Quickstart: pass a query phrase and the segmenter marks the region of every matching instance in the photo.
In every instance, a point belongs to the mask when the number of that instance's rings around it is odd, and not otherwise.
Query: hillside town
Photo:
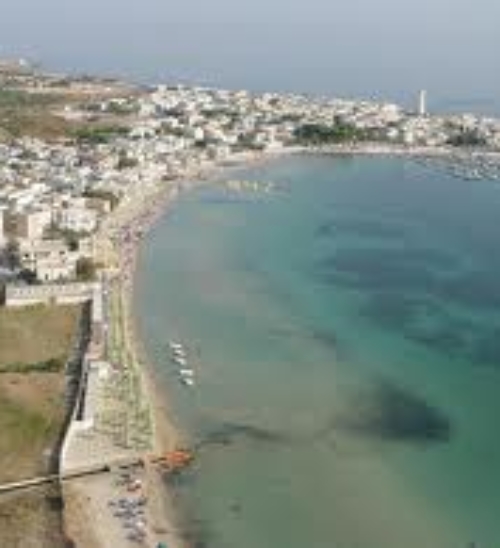
[[[152,88],[127,87],[119,82],[86,78],[77,79],[39,73],[19,65],[0,67],[0,94],[23,94],[29,98],[58,94],[72,98],[66,103],[47,103],[50,115],[65,122],[78,124],[78,132],[46,139],[29,135],[3,136],[0,146],[0,245],[4,250],[2,257],[2,276],[15,276],[20,283],[56,282],[91,279],[100,260],[96,235],[106,216],[123,200],[138,195],[145,196],[159,185],[195,176],[207,167],[229,161],[240,152],[286,151],[327,145],[350,149],[354,146],[383,145],[409,153],[413,150],[479,150],[491,153],[500,150],[500,120],[468,115],[431,116],[426,111],[425,96],[421,96],[417,108],[412,112],[390,103],[306,97],[301,95],[219,90],[177,85]]]

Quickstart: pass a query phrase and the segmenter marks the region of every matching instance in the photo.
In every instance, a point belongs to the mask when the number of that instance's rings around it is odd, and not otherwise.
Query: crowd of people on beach
[[[123,472],[116,481],[114,486],[125,488],[125,493],[121,496],[108,500],[108,506],[113,516],[119,520],[126,534],[126,540],[134,542],[144,542],[147,538],[147,526],[146,507],[148,500],[143,488],[142,480],[136,476],[128,472]]]

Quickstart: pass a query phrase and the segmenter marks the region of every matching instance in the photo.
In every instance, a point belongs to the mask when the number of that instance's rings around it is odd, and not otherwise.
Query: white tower
[[[0,207],[0,248],[4,247],[5,241],[5,231],[4,212]]]
[[[426,90],[421,90],[419,94],[418,107],[418,115],[422,117],[427,115],[427,111],[426,103],[427,101],[427,94]]]

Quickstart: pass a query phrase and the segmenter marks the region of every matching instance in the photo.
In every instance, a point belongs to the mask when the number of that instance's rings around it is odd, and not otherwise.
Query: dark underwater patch
[[[197,448],[216,445],[229,446],[241,441],[248,441],[256,443],[275,444],[285,444],[290,442],[289,437],[281,433],[273,431],[260,427],[249,424],[241,423],[228,423],[226,422],[219,425],[213,429],[205,432],[202,440],[198,443]]]
[[[324,262],[326,266],[330,265],[337,269],[357,271],[363,269],[368,270],[386,268],[397,268],[402,265],[406,268],[410,267],[414,268],[419,267],[433,268],[437,270],[455,270],[457,266],[457,259],[449,253],[431,248],[413,247],[380,247],[376,248],[372,247],[359,247],[357,248],[339,248],[331,258],[327,258]]]
[[[497,273],[489,272],[470,272],[459,276],[448,279],[441,284],[440,292],[442,296],[466,306],[477,308],[499,309],[500,305],[500,288],[499,277]]]
[[[427,444],[448,442],[451,437],[452,431],[450,419],[440,410],[422,397],[403,387],[382,380],[373,387],[356,397],[345,414],[336,420],[336,426],[347,432],[384,441],[393,441],[423,443]]]
[[[333,236],[337,234],[345,235],[347,233],[361,237],[368,238],[393,239],[404,239],[408,236],[408,232],[404,227],[377,220],[357,219],[346,219],[338,218],[323,222],[318,227],[315,233],[317,237]]]
[[[467,338],[457,331],[446,327],[442,327],[434,330],[421,330],[413,329],[405,331],[405,336],[411,341],[425,345],[431,349],[442,353],[449,356],[457,355],[468,351],[467,344]]]
[[[331,284],[347,285],[349,283],[354,287],[368,291],[395,290],[438,294],[443,275],[447,273],[456,266],[455,260],[434,250],[421,250],[357,248],[358,249],[338,249],[334,254],[319,261],[316,266],[318,275],[322,281]]]
[[[372,294],[359,309],[359,313],[377,325],[397,331],[408,340],[424,345],[432,350],[441,352],[449,356],[461,354],[469,352],[469,340],[475,329],[472,323],[462,321],[448,314],[445,310],[430,299],[409,296],[409,297],[393,292]]]
[[[334,286],[348,287],[369,293],[378,292],[393,292],[408,296],[431,296],[435,298],[450,301],[462,306],[478,309],[496,310],[500,309],[500,286],[498,273],[484,270],[470,271],[464,270],[458,259],[450,253],[434,249],[374,248],[341,248],[316,263],[317,278],[323,283]]]
[[[340,343],[338,335],[334,331],[328,330],[320,330],[316,329],[311,332],[311,338],[315,341],[319,343],[336,351],[339,347]]]
[[[405,296],[400,293],[387,291],[387,292],[373,292],[360,307],[359,314],[363,317],[367,318],[377,324],[385,327],[403,329],[408,325],[414,322],[416,317],[425,306],[425,302],[417,297]]]
[[[474,363],[495,368],[500,368],[500,327],[494,327],[491,331],[477,338],[475,342],[471,353],[471,357]]]

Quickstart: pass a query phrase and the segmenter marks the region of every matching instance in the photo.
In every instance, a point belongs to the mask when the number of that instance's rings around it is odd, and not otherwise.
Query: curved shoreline
[[[102,235],[111,242],[117,257],[118,284],[125,308],[123,319],[128,346],[138,365],[143,397],[147,398],[152,427],[151,444],[153,452],[157,454],[173,449],[182,441],[182,434],[173,422],[167,385],[162,391],[154,361],[149,356],[143,341],[137,313],[137,271],[144,237],[168,211],[173,205],[181,192],[215,180],[217,175],[232,169],[240,169],[288,155],[303,154],[363,155],[424,156],[429,156],[429,149],[410,150],[391,147],[343,147],[313,149],[300,147],[279,150],[275,152],[249,153],[234,156],[226,163],[208,162],[188,170],[181,178],[168,182],[157,183],[149,193],[138,193],[136,202],[133,195],[127,196],[103,228],[110,232]],[[185,546],[183,531],[179,531],[180,517],[175,509],[172,494],[165,485],[160,471],[147,469],[148,483],[155,502],[153,511],[159,516],[159,521],[167,524],[165,535],[170,546],[177,548]],[[445,150],[433,150],[435,156],[451,156],[455,151]]]
[[[199,486],[201,491],[196,490],[196,500],[200,506],[195,506],[195,511],[200,511],[199,518],[203,517],[210,528],[210,522],[212,518],[212,525],[214,528],[214,537],[220,532],[220,538],[224,538],[226,532],[225,528],[229,522],[226,522],[224,515],[221,511],[217,511],[217,503],[211,499],[215,496],[221,496],[227,495],[228,492],[231,495],[226,498],[228,499],[224,499],[224,508],[228,509],[228,505],[233,499],[238,499],[238,495],[234,495],[233,492],[240,493],[236,490],[225,490],[223,480],[221,480],[221,476],[227,475],[228,477],[236,471],[239,476],[244,476],[244,472],[245,468],[241,465],[239,468],[225,467],[224,466],[225,459],[223,455],[215,455],[210,463],[207,459],[207,462],[209,465],[220,459],[220,464],[217,461],[214,468],[209,472],[202,470],[201,473],[202,477],[209,478],[212,474],[213,470],[217,471],[217,467],[221,470],[222,474],[214,474],[214,479],[209,482],[211,483],[205,483],[205,480],[202,481]],[[180,278],[175,277],[178,285],[180,281],[182,285],[183,275],[182,277],[183,266],[185,267],[182,260],[177,264],[177,256],[175,253],[179,248],[179,240],[176,236],[171,242],[173,247],[172,252],[175,254],[171,258],[177,265],[175,270],[180,273]],[[168,242],[169,236],[169,231],[171,227],[172,223],[168,221],[168,217],[165,222],[161,224],[160,230],[161,234],[157,233],[154,239],[163,242]],[[402,489],[400,493],[396,489],[400,486],[396,483],[387,490],[392,494],[394,489],[394,496],[401,496],[401,508],[405,508],[403,502],[410,501],[409,494],[407,499],[404,498],[407,492],[404,492],[404,484]],[[188,317],[193,312],[196,318],[196,310],[197,306],[195,300],[191,305],[191,301],[189,301],[190,304],[183,313],[185,312],[188,316],[186,316],[188,322],[189,323],[185,324],[186,334],[188,333],[190,325]],[[200,330],[197,328],[203,328],[205,324],[198,324],[197,321],[193,325],[195,331],[189,334],[187,339],[196,340],[198,344],[206,344],[202,340],[198,340],[198,336],[196,333]],[[161,309],[165,310],[165,306],[168,302],[168,298],[162,301],[162,305],[155,308],[154,318],[162,318]],[[199,200],[197,199],[201,196],[206,197],[206,192],[204,192],[200,195],[200,192],[196,191],[194,198],[194,202],[199,210],[199,206],[200,207],[203,208],[203,203],[205,200],[201,199],[201,205],[198,205]],[[165,295],[165,290],[161,289],[163,285],[165,278],[164,272],[163,275],[156,276],[156,280],[159,284],[157,291],[159,288],[159,293],[164,293]],[[151,246],[155,250],[159,249],[158,255],[159,255],[161,259],[161,255],[169,252],[164,249],[170,250],[170,246],[167,244],[164,248],[164,244],[162,244],[157,249],[155,245]],[[196,219],[199,215],[199,211],[196,214],[196,209],[193,215],[190,214],[194,212],[190,209],[193,204],[193,200],[189,198],[189,219],[193,218]],[[379,486],[384,487],[384,483],[389,483],[393,478],[391,474],[388,474],[387,478],[384,477],[384,481],[377,482]],[[183,236],[181,235],[184,234],[185,223],[181,222],[180,224],[176,224],[177,230],[182,232],[177,235]],[[196,224],[191,235],[191,228],[189,231],[190,235],[190,242],[193,235],[196,239],[196,234],[199,230],[199,228]],[[273,177],[273,173],[275,173],[279,181],[279,174],[282,173],[278,168],[277,172],[266,172],[268,176],[271,180]],[[196,295],[196,284],[193,284],[193,288],[186,288],[186,291],[193,295],[193,290],[195,291],[194,295]],[[193,250],[200,249],[207,249],[207,255],[211,250],[211,246],[205,246],[201,247],[199,245]],[[294,166],[300,165],[302,162],[302,158],[298,157],[298,161],[292,160]],[[214,364],[218,366],[219,357],[216,353],[211,357],[215,359]],[[172,318],[171,314],[166,314],[165,321],[173,320],[175,323],[175,317]],[[242,498],[243,502],[242,505],[245,509],[246,513],[247,506],[246,499]],[[236,407],[235,409],[238,409],[238,401],[239,400],[235,399]],[[163,330],[159,328],[160,337],[162,337]],[[238,519],[245,521],[249,518],[241,517]],[[368,504],[363,504],[365,510],[370,505]],[[180,210],[184,210],[184,204],[181,204]],[[147,307],[144,307],[144,313],[147,313]],[[211,398],[217,393],[210,393]],[[208,187],[209,195],[213,194]],[[236,544],[238,543],[234,541],[235,539],[233,534],[233,543]],[[218,264],[226,264],[223,262],[218,261]],[[287,159],[284,159],[283,163],[287,163]],[[231,489],[235,485],[230,483]],[[203,490],[207,486],[210,490]],[[258,522],[254,522],[254,526],[258,525]],[[311,159],[316,168],[314,159]],[[183,310],[182,305],[179,309],[179,311]],[[365,501],[370,501],[369,496]],[[372,502],[377,500],[375,496]],[[212,514],[212,508],[216,509]],[[283,207],[287,208],[286,202]],[[191,263],[187,262],[188,268]],[[304,178],[306,183],[307,185],[307,178]],[[265,537],[265,526],[263,534]],[[413,509],[420,509],[417,506]],[[307,162],[307,157],[303,159]],[[216,520],[221,520],[218,524]],[[216,256],[219,260],[219,255],[215,255]],[[152,299],[156,298],[153,294]],[[213,417],[217,416],[214,412]],[[216,191],[216,194],[219,194],[219,191]],[[175,286],[173,289],[175,295]],[[150,301],[153,303],[156,301],[152,300]],[[335,164],[335,160],[331,160]],[[322,160],[319,164],[323,164]],[[278,162],[278,166],[282,163]],[[168,258],[166,254],[163,256]],[[436,529],[440,526],[436,525]],[[400,531],[404,531],[403,527]],[[260,492],[259,496],[263,495]],[[204,239],[202,245],[205,243]],[[220,495],[218,492],[220,488]],[[424,512],[421,514],[425,516]],[[182,241],[181,243],[181,249],[182,247]],[[148,282],[150,279],[148,276]],[[179,301],[180,304],[183,301]],[[208,316],[208,322],[210,319]],[[228,457],[228,461],[231,457]],[[368,476],[366,479],[370,479]],[[209,352],[208,348],[206,351]],[[327,161],[327,166],[329,163]],[[188,223],[189,227],[191,225]],[[232,519],[231,517],[227,519]],[[238,535],[240,532],[238,530]],[[196,410],[193,411],[196,413]],[[276,218],[280,218],[279,216]],[[153,341],[155,340],[153,337]],[[213,399],[210,401],[214,401]],[[394,499],[390,499],[391,501]],[[191,198],[192,196],[188,197]],[[197,286],[200,287],[204,286]],[[245,175],[242,176],[245,177]],[[225,281],[225,279],[222,280]],[[205,351],[202,352],[205,353]],[[360,477],[363,478],[363,476]],[[410,508],[410,506],[407,507]]]
[[[238,169],[275,158],[275,154],[264,154],[244,153],[232,158],[230,164],[209,163],[187,172],[182,178],[158,185],[148,196],[143,196],[141,201],[132,204],[128,211],[119,207],[112,219],[105,238],[112,240],[114,249],[117,255],[119,284],[125,307],[123,320],[130,350],[139,366],[139,371],[143,395],[147,398],[152,427],[151,448],[154,454],[162,454],[175,448],[184,442],[182,434],[173,421],[168,394],[168,387],[162,390],[154,362],[149,356],[142,338],[137,309],[137,271],[139,263],[142,243],[145,236],[168,211],[174,204],[180,193],[217,179],[217,174],[226,173],[228,169]],[[163,522],[164,535],[170,547],[182,548],[186,545],[184,537],[190,532],[179,530],[182,520],[177,513],[172,495],[165,484],[162,472],[148,466],[147,481],[155,506],[152,510],[153,521]]]

